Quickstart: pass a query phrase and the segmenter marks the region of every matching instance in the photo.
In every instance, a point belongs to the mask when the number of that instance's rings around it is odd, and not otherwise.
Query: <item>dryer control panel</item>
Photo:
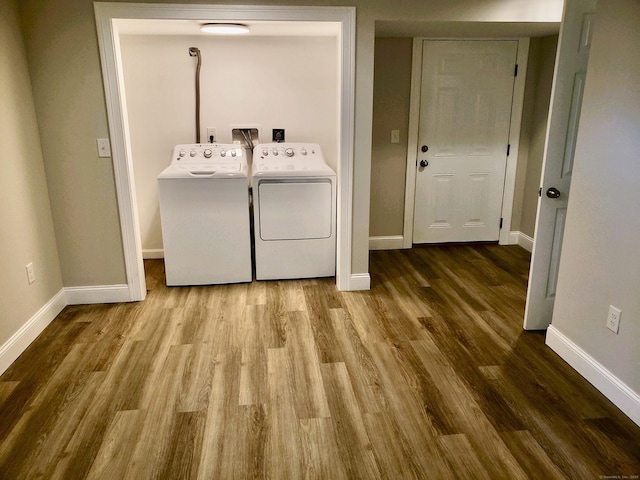
[[[256,147],[254,151],[254,158],[257,154],[261,159],[274,158],[287,158],[298,157],[302,158],[307,157],[318,157],[322,158],[321,150],[318,144],[302,143],[272,143],[270,144],[261,144]]]

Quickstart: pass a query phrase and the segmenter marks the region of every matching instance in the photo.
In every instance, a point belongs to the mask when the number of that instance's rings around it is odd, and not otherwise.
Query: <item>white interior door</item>
[[[498,240],[500,225],[517,49],[517,41],[424,41],[423,48],[420,115],[414,215],[413,243],[465,242]]]
[[[575,144],[576,140],[594,16],[596,0],[566,0],[556,60],[541,182],[541,196],[538,207],[524,321],[524,329],[545,329],[551,323],[569,192],[573,167]]]

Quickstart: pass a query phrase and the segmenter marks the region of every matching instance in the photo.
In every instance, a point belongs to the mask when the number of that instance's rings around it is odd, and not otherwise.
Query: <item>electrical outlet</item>
[[[272,141],[275,142],[284,142],[285,140],[285,129],[272,129]]]
[[[35,276],[33,267],[33,263],[30,263],[26,265],[26,269],[28,280],[29,285],[31,285],[35,280]]]
[[[609,308],[607,320],[606,324],[607,328],[617,334],[618,334],[621,315],[621,310],[617,308],[610,304]]]
[[[216,143],[217,141],[216,128],[214,127],[210,127],[206,129],[206,136],[207,134],[206,141],[209,143]]]

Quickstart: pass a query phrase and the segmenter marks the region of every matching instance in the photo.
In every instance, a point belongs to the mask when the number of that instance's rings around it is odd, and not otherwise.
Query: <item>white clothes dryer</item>
[[[244,151],[239,145],[225,144],[186,144],[176,146],[173,151],[171,164],[158,177],[159,198],[165,263],[166,282],[168,286],[252,282],[251,242],[248,185],[248,168]]]
[[[256,280],[324,277],[335,275],[336,251],[336,174],[326,163],[319,145],[308,143],[272,143],[256,145],[253,154],[252,181]]]

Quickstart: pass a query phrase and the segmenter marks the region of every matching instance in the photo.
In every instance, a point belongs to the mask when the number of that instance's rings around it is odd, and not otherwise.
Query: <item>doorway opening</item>
[[[497,222],[500,226],[498,236],[499,244],[509,244],[514,243],[510,237],[510,231],[515,185],[521,127],[522,121],[527,62],[529,47],[529,39],[523,38],[514,40],[510,39],[503,40],[517,42],[515,64],[519,67],[514,79],[512,90],[512,99],[509,111],[507,133],[503,146],[506,159],[501,197],[497,200],[500,216]],[[420,99],[423,80],[423,54],[429,39],[421,38],[415,38],[413,45],[413,54],[411,92],[411,100],[407,157],[403,243],[404,248],[409,248],[413,245],[417,202],[416,193],[418,174],[419,169],[424,169],[419,162],[424,159],[421,156],[421,141],[419,133],[420,128],[424,126],[420,110],[421,103]],[[476,40],[479,45],[484,40]]]
[[[335,145],[335,166],[338,180],[337,199],[337,219],[336,284],[339,290],[348,290],[351,277],[351,257],[350,232],[352,220],[352,197],[351,192],[353,161],[354,89],[355,75],[355,9],[350,7],[291,8],[256,6],[233,7],[212,5],[180,5],[95,3],[95,8],[115,175],[130,302],[145,299],[146,291],[139,215],[133,169],[132,138],[125,94],[125,83],[120,36],[132,22],[139,21],[144,28],[157,29],[159,24],[172,25],[176,29],[213,21],[253,23],[263,26],[298,28],[304,30],[311,25],[334,28],[336,32],[337,68],[338,73]]]

